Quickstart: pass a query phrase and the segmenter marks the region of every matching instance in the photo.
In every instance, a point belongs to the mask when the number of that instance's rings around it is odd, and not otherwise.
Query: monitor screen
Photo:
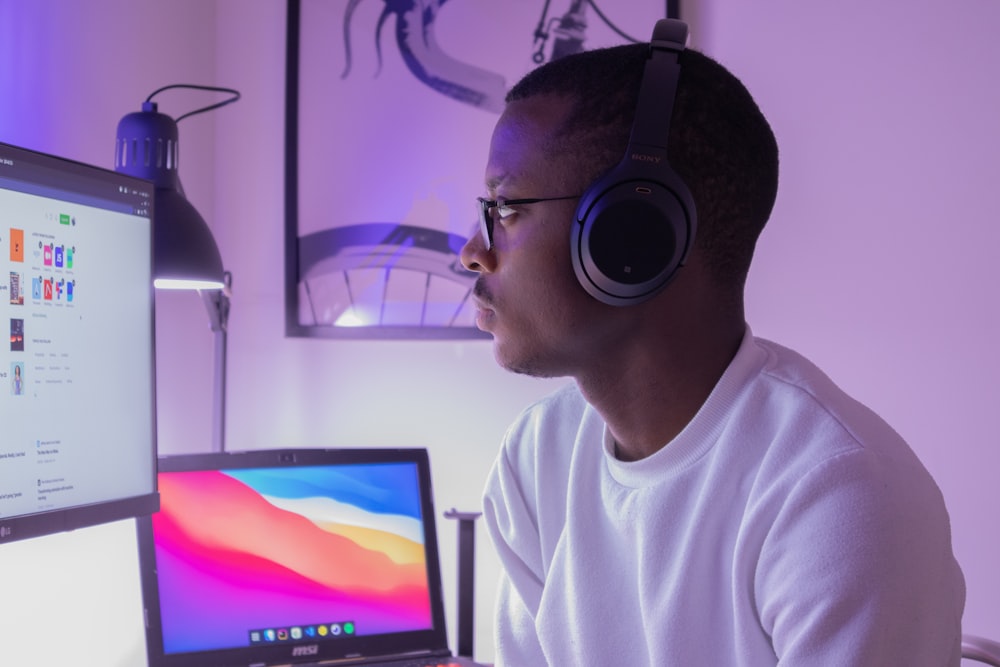
[[[271,450],[179,455],[159,459],[160,512],[137,521],[139,551],[150,666],[205,667],[340,662],[362,664],[362,657],[404,655],[415,661],[419,656],[448,654],[428,452],[424,448]]]
[[[0,143],[0,325],[9,331],[9,342],[0,346],[0,543],[146,514],[157,510],[154,384],[152,256],[153,184],[116,172]]]

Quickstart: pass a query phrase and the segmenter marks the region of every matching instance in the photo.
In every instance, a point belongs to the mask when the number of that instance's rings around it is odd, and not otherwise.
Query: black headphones
[[[580,283],[588,293],[604,303],[621,306],[640,303],[652,297],[664,288],[683,264],[693,242],[697,226],[694,200],[682,179],[670,168],[667,158],[667,141],[680,68],[677,56],[684,50],[687,37],[687,24],[673,19],[661,19],[655,25],[641,84],[637,108],[625,157],[619,164],[589,187],[580,200],[572,227],[571,252],[574,269]]]

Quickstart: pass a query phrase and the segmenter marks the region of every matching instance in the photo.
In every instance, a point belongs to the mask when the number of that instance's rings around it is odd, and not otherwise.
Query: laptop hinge
[[[450,657],[451,653],[443,648],[438,650],[420,650],[402,653],[382,654],[371,654],[367,655],[355,654],[335,659],[315,661],[303,664],[297,667],[324,667],[342,665],[359,665],[381,660],[390,661],[417,659],[425,657]],[[246,667],[267,667],[267,663],[252,663]],[[283,665],[280,667],[294,667],[289,665]]]

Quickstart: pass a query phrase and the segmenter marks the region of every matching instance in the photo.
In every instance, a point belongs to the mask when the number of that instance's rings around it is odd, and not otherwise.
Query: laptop
[[[150,667],[269,667],[278,665],[469,666],[477,664],[448,650],[428,454],[425,448],[402,449],[286,449],[160,457],[157,476],[162,508],[158,513],[138,520],[139,557],[146,621],[148,658]]]

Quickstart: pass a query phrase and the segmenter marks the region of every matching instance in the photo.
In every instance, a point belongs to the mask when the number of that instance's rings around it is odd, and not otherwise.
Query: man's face
[[[461,258],[466,267],[480,273],[476,283],[477,325],[494,336],[494,352],[499,365],[516,372],[543,377],[576,376],[616,339],[621,321],[620,310],[600,303],[588,295],[575,279],[570,253],[570,228],[578,200],[548,201],[512,207],[515,212],[504,219],[494,213],[493,249],[486,250],[485,242],[477,233],[462,250]],[[569,107],[561,98],[542,96],[510,103],[494,129],[485,176],[489,199],[548,198],[582,194],[583,187],[579,182],[572,160],[545,148]]]

